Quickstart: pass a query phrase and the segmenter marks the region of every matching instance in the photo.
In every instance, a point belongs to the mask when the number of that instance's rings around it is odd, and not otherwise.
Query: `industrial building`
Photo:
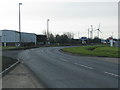
[[[38,34],[40,35],[36,35],[37,41],[37,45],[45,45],[47,42],[47,36],[45,35]]]
[[[0,32],[2,32],[1,40],[2,44],[2,46],[19,46],[20,43],[25,46],[26,45],[36,45],[36,34],[32,33],[27,33],[23,32],[19,33],[18,31],[12,30],[0,30]],[[21,34],[21,38],[20,40],[20,36]]]
[[[32,46],[36,45],[36,41],[37,43],[36,38],[36,34],[34,33],[30,33],[23,32],[19,33],[21,34],[21,42],[22,46]]]
[[[31,46],[42,45],[46,44],[47,38],[47,36],[46,35],[42,35],[42,34],[37,35],[34,33],[19,32],[14,30],[0,30],[0,42],[2,42],[2,46],[20,46],[21,43],[21,46]]]
[[[19,42],[19,32],[12,30],[2,30],[2,34],[1,39],[3,47],[4,46],[16,46]]]

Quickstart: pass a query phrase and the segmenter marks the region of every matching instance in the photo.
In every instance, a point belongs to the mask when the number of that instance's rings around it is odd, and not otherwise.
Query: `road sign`
[[[87,37],[81,37],[82,40],[87,40]]]

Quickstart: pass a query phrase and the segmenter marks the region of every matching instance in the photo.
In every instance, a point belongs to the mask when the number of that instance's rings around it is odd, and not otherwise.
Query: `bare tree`
[[[65,32],[64,34],[68,36],[69,39],[73,39],[74,37],[74,33],[70,32]]]
[[[45,30],[44,30],[41,32],[45,35],[47,35],[47,31]]]

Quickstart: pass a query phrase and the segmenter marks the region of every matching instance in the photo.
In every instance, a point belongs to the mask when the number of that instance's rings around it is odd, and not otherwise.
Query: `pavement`
[[[40,83],[33,75],[28,69],[28,68],[21,63],[22,64],[18,64],[15,68],[2,78],[2,88],[43,88],[45,87],[41,84]]]

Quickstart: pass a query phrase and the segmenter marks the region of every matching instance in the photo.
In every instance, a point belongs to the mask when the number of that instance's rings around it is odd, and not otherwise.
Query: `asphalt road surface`
[[[16,59],[18,59],[18,54],[23,50],[4,50],[6,51],[3,50],[1,55],[4,56],[10,57]]]
[[[102,60],[96,60],[98,59],[94,57],[78,56],[71,55],[58,51],[63,47],[47,47],[45,48],[39,48],[22,51],[19,55],[19,57],[22,61],[22,62],[26,64],[36,76],[39,80],[45,84],[48,88],[118,88],[118,77],[119,79],[118,72],[118,64],[113,63],[104,61]]]

